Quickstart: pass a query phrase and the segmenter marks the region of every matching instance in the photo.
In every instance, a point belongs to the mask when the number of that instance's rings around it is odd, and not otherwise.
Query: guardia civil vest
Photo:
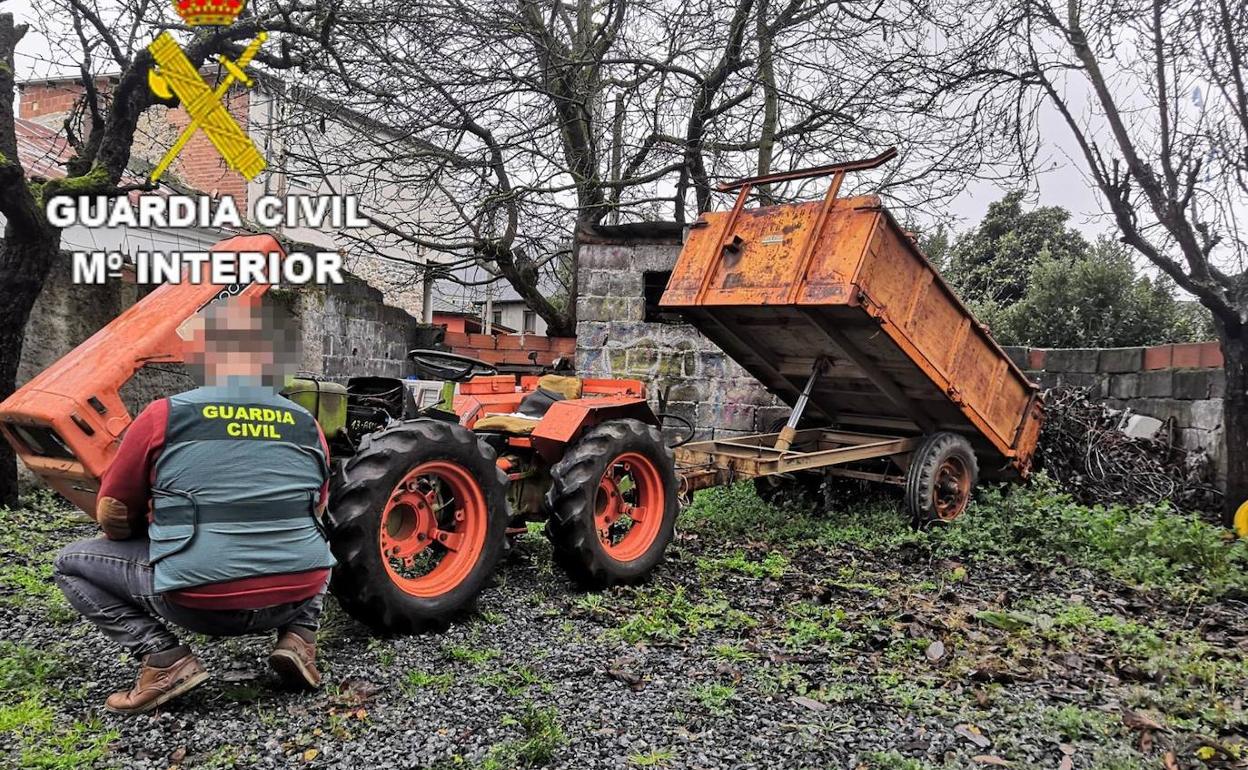
[[[154,464],[153,516],[149,534],[156,592],[160,593],[227,581],[333,567],[335,562],[314,516],[318,493],[329,470],[313,416],[302,407],[257,384],[199,388],[170,398],[164,447]]]

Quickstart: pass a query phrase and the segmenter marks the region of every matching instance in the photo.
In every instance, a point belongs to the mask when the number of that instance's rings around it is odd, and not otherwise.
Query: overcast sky
[[[1036,182],[1040,191],[1034,203],[1061,206],[1072,212],[1071,225],[1081,230],[1089,239],[1112,230],[1112,221],[1101,214],[1094,191],[1081,171],[1081,165],[1073,160],[1077,149],[1067,128],[1056,111],[1046,106],[1040,116],[1040,126],[1045,145],[1041,155],[1042,161]],[[974,225],[983,215],[991,202],[1001,197],[1006,191],[993,183],[975,183],[951,203],[949,213],[953,220],[949,223],[954,230],[960,232]],[[32,28],[18,47],[17,57],[17,76],[19,81],[50,74],[48,42]],[[11,12],[21,21],[32,22],[32,0],[0,0],[0,11]]]

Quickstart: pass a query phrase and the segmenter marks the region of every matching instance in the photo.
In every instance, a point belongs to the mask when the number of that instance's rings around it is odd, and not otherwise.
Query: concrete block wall
[[[657,410],[659,394],[667,392],[667,411],[693,421],[699,438],[743,435],[767,430],[777,421],[787,416],[789,410],[690,324],[645,321],[644,274],[648,271],[671,271],[681,248],[681,228],[665,223],[653,223],[643,226],[600,227],[579,232],[576,368],[583,377],[639,379],[646,383],[651,403]]]
[[[1223,442],[1223,402],[1226,386],[1221,352],[1216,342],[1106,349],[1053,349],[1005,348],[1012,359],[1043,387],[1088,387],[1092,395],[1113,408],[1124,409],[1172,423],[1177,443],[1187,449],[1207,451],[1214,461],[1220,479],[1225,478],[1225,450]]]

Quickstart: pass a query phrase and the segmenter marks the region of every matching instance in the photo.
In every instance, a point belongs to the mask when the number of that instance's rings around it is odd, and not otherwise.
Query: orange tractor
[[[498,374],[490,364],[439,351],[412,351],[411,360],[424,378],[460,383],[456,396],[432,407],[418,408],[403,379],[355,377],[345,386],[312,378],[295,380],[284,393],[310,409],[324,428],[334,461],[327,530],[338,563],[330,589],[352,616],[381,631],[408,632],[443,623],[469,607],[493,572],[511,533],[522,531],[527,521],[544,520],[557,562],[582,586],[601,587],[641,580],[660,562],[671,539],[678,507],[673,452],[662,442],[658,419],[647,405],[643,383],[631,380],[590,380],[552,375],[517,378]],[[269,290],[263,283],[229,287],[185,284],[162,285],[0,404],[0,430],[32,472],[83,510],[92,514],[99,484],[131,419],[119,392],[144,365],[183,362],[187,320],[212,302],[235,295],[255,296]],[[281,251],[277,241],[267,235],[229,239],[214,247],[220,251]]]

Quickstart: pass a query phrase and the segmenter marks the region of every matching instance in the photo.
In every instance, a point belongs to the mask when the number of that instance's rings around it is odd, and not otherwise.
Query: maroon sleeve
[[[329,448],[325,436],[317,422],[317,430],[319,439],[325,455],[326,467],[329,468],[330,456]],[[318,504],[323,505],[327,504],[329,495],[329,475],[327,474],[326,478],[321,488]]]
[[[148,405],[131,424],[124,435],[117,453],[102,479],[98,498],[111,497],[125,504],[131,521],[136,523],[146,519],[148,513],[154,464],[164,446],[169,407],[168,399],[159,399]]]

